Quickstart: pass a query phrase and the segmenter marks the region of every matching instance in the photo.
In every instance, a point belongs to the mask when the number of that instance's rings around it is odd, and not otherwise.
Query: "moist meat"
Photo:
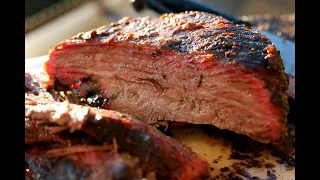
[[[265,36],[260,34],[256,31],[234,24],[223,18],[215,15],[202,12],[186,12],[178,14],[165,14],[159,18],[141,17],[128,17],[85,33],[81,33],[56,45],[49,53],[49,60],[45,63],[45,68],[50,77],[49,87],[64,86],[72,90],[80,97],[85,97],[94,92],[107,99],[105,108],[135,115],[145,122],[150,123],[156,123],[163,120],[199,124],[208,124],[249,136],[253,139],[265,143],[279,141],[282,137],[287,135],[286,118],[289,109],[286,92],[288,88],[288,78],[284,71],[282,60],[279,53],[273,43]]]
[[[204,160],[198,155],[182,145],[176,140],[162,133],[155,128],[128,115],[113,111],[82,106],[65,102],[58,102],[38,96],[27,94],[25,100],[25,117],[28,121],[32,121],[39,124],[51,123],[51,134],[64,131],[63,127],[68,127],[67,130],[71,133],[75,133],[78,131],[84,132],[90,136],[104,143],[109,144],[115,139],[120,149],[131,154],[131,155],[140,159],[142,171],[149,172],[155,172],[160,179],[197,179],[208,178],[210,174],[209,167],[209,163]],[[47,131],[45,140],[52,138],[52,142],[57,139],[49,136]],[[75,149],[68,150],[58,151],[62,153],[76,150]],[[44,139],[35,139],[39,141]],[[53,127],[57,128],[52,130]]]

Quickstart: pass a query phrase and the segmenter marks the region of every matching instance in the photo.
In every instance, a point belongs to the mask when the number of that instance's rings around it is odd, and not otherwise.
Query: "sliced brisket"
[[[38,96],[27,94],[25,100],[25,116],[26,120],[38,125],[37,130],[33,133],[45,134],[44,138],[35,138],[30,129],[25,132],[30,135],[26,139],[26,143],[33,145],[36,142],[46,142],[51,141],[50,148],[54,142],[60,143],[61,147],[65,147],[64,140],[67,139],[73,142],[71,138],[64,138],[59,134],[65,131],[64,127],[67,127],[68,132],[72,134],[79,132],[84,132],[88,135],[106,144],[110,144],[115,139],[120,149],[135,157],[139,158],[142,170],[145,172],[155,172],[157,177],[161,179],[201,179],[209,177],[210,173],[209,168],[209,163],[204,160],[198,155],[182,145],[177,140],[165,135],[153,127],[128,115],[113,111],[82,106],[65,102],[59,102]],[[70,157],[70,152],[84,153],[82,148],[78,147],[77,143],[71,143],[67,148],[60,150],[54,150],[46,151],[44,160],[38,155],[35,156],[42,161],[51,164],[56,161],[63,164],[57,166],[58,170],[53,166],[54,171],[50,170],[50,173],[57,171],[63,175],[68,175],[68,171],[75,168],[70,164],[79,164]],[[56,160],[51,159],[47,160],[48,156],[58,156],[59,153],[64,158]],[[102,147],[89,150],[97,153],[105,148]],[[95,166],[88,164],[88,168],[96,171]],[[39,128],[42,126],[51,127],[48,133],[48,128]],[[67,169],[61,168],[65,165],[72,169]],[[93,158],[92,163],[103,163],[100,161],[96,162]],[[85,140],[79,145],[87,144]],[[103,165],[100,170],[107,168]],[[85,160],[79,160],[81,164]],[[48,176],[52,176],[55,174],[49,174]],[[59,145],[54,147],[58,149]],[[38,148],[43,151],[44,148]],[[41,165],[36,167],[42,168]],[[79,174],[80,177],[84,174]],[[80,171],[83,173],[87,171]]]
[[[45,67],[51,79],[49,86],[54,87],[57,83],[72,90],[80,97],[86,97],[93,93],[97,93],[106,99],[104,107],[113,110],[135,115],[147,123],[154,123],[163,120],[201,124],[211,124],[221,129],[225,129],[246,135],[260,142],[275,142],[287,134],[286,125],[286,119],[289,108],[285,92],[288,88],[288,81],[279,52],[269,39],[255,31],[236,25],[221,17],[201,12],[187,12],[178,14],[165,14],[159,18],[139,17],[134,18],[130,17],[124,18],[119,21],[85,33],[81,33],[55,46],[50,52],[50,58]]]
[[[82,153],[73,154],[61,157],[48,158],[48,157],[41,155],[34,155],[26,156],[26,168],[28,173],[26,173],[26,179],[41,180],[104,180],[108,179],[117,180],[139,180],[143,179],[142,169],[139,167],[139,163],[138,159],[134,158],[130,158],[122,156],[117,153],[95,152],[86,152]]]

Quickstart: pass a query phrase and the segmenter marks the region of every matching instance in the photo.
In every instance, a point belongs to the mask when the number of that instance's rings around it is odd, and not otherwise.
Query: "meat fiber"
[[[58,102],[38,96],[27,94],[25,101],[25,115],[26,121],[32,121],[40,125],[51,123],[51,133],[43,133],[46,129],[35,131],[45,135],[44,138],[34,138],[29,131],[28,142],[30,144],[39,141],[47,141],[51,139],[52,142],[64,142],[63,139],[56,136],[52,137],[52,134],[59,132],[64,131],[64,127],[68,127],[67,130],[72,133],[79,131],[84,132],[90,136],[100,141],[108,144],[115,139],[120,149],[140,159],[142,170],[146,172],[155,172],[158,177],[165,179],[199,179],[208,178],[210,174],[209,167],[209,163],[204,160],[198,155],[182,145],[177,140],[165,135],[157,129],[126,114],[122,114],[118,112],[71,104],[64,102]],[[68,153],[76,150],[82,153],[81,149],[74,147],[73,149],[54,151],[54,154],[61,154],[67,157]],[[71,144],[71,146],[78,144]]]
[[[30,179],[40,180],[45,179],[70,180],[76,180],[80,179],[93,180],[104,180],[108,179],[117,180],[126,180],[130,179],[135,180],[139,180],[143,179],[143,175],[137,158],[127,158],[126,156],[122,156],[116,152],[106,153],[108,152],[86,152],[82,153],[78,153],[72,154],[66,156],[50,158],[42,155],[30,155],[26,156],[26,169],[28,169],[25,180]]]
[[[77,35],[56,45],[49,53],[49,60],[44,66],[50,77],[49,87],[64,86],[73,90],[81,98],[96,93],[107,99],[103,107],[134,115],[148,123],[156,123],[163,120],[199,124],[208,124],[248,136],[255,140],[265,143],[276,142],[287,135],[286,118],[289,109],[286,92],[288,88],[288,81],[279,52],[269,39],[256,31],[236,25],[221,17],[203,12],[187,12],[178,14],[165,14],[159,18],[139,17],[126,17],[117,22]]]

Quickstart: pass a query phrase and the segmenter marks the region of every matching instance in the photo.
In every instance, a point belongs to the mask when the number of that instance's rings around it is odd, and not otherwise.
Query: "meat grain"
[[[163,120],[199,124],[207,124],[248,136],[255,140],[265,143],[276,143],[287,136],[286,119],[289,109],[286,92],[288,88],[288,81],[279,52],[271,41],[265,36],[253,30],[233,24],[224,18],[215,15],[202,12],[186,12],[177,14],[165,14],[159,18],[141,17],[127,17],[115,22],[87,32],[81,33],[56,45],[50,52],[45,68],[50,77],[48,85],[52,87],[63,86],[72,90],[80,97],[86,97],[93,93],[97,93],[107,99],[105,108],[134,115],[143,121],[152,124]]]

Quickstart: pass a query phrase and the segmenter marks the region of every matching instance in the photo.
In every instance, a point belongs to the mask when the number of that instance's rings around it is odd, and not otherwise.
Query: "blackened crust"
[[[120,154],[113,152],[108,153],[104,152],[88,152],[86,153],[82,153],[74,154],[62,157],[49,158],[45,156],[37,155],[27,155],[25,159],[26,163],[26,167],[28,170],[29,174],[26,174],[26,178],[41,180],[44,179],[68,179],[72,180],[81,179],[93,180],[114,179],[129,179],[136,180],[143,179],[141,171],[138,160],[135,158],[126,158],[126,156],[121,156]]]

